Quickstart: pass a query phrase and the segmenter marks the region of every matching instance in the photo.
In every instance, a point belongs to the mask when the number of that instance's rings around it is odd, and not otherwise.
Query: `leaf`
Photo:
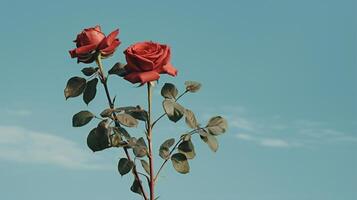
[[[185,84],[186,86],[186,90],[192,93],[194,93],[198,91],[201,87],[201,83],[194,81],[186,81]]]
[[[125,137],[125,139],[129,140],[131,138],[130,134],[126,131],[127,130],[122,127],[113,127],[113,131],[120,134],[121,135]]]
[[[215,116],[210,119],[206,127],[209,133],[213,135],[218,135],[222,134],[227,130],[228,126],[227,121],[223,118],[220,116]]]
[[[108,128],[109,123],[108,125],[108,120],[104,119],[106,120],[102,120],[98,125],[97,128],[97,132],[101,134],[106,135],[108,136],[110,131],[109,126]]]
[[[159,151],[159,156],[164,159],[165,159],[165,160],[169,158],[170,151],[170,147],[175,143],[175,139],[173,138],[167,140],[162,144],[161,145]]]
[[[126,107],[121,107],[115,108],[115,112],[119,112],[118,113],[125,111],[123,112],[128,112],[134,110],[136,110],[138,108],[134,106],[124,106]]]
[[[136,142],[136,144],[134,148],[133,147],[133,152],[136,157],[143,157],[147,155],[147,146],[144,139],[141,136]]]
[[[127,111],[126,113],[130,115],[136,119],[143,121],[147,121],[148,119],[148,112],[142,109],[139,109],[135,110]]]
[[[68,80],[65,90],[64,88],[64,94],[66,99],[76,97],[82,94],[86,86],[86,79],[79,77],[73,77]]]
[[[186,157],[183,153],[176,153],[172,155],[171,160],[176,171],[182,174],[187,174],[190,170],[189,164]]]
[[[75,127],[80,127],[85,125],[91,121],[94,117],[94,116],[91,112],[87,111],[81,111],[77,113],[73,116],[72,121],[72,126]]]
[[[191,134],[187,133],[186,133],[182,135],[181,136],[182,140],[185,141],[191,140]]]
[[[128,139],[128,143],[130,147],[135,147],[137,142],[137,139],[134,137],[132,137]]]
[[[185,121],[188,126],[189,127],[193,129],[198,128],[199,125],[194,114],[191,110],[187,109],[185,111]]]
[[[97,128],[93,128],[95,129],[92,129],[87,138],[87,144],[90,149],[94,152],[103,150],[107,148],[109,148],[109,143],[107,135],[102,132],[97,130]]]
[[[142,195],[142,191],[140,187],[140,181],[136,179],[135,179],[130,189],[131,191],[140,195]]]
[[[134,166],[134,165],[133,161],[129,160],[126,158],[121,158],[118,163],[118,170],[121,175],[122,176],[130,172],[130,171]]]
[[[101,117],[111,117],[111,116],[114,111],[113,109],[109,108],[108,108],[104,110],[100,113]]]
[[[81,70],[84,75],[86,76],[90,76],[97,72],[98,68],[90,67],[86,67]]]
[[[127,73],[124,67],[125,67],[125,64],[123,64],[118,62],[107,72],[110,74],[115,74],[122,77],[126,75],[128,72]]]
[[[98,79],[96,78],[93,79],[87,82],[87,84],[83,94],[83,98],[84,102],[88,105],[95,97],[97,90],[96,86],[97,88]]]
[[[112,136],[111,141],[111,145],[115,147],[118,147],[125,146],[123,145],[127,143],[123,143],[123,141],[120,134],[118,133],[116,133]]]
[[[178,147],[178,151],[181,153],[186,154],[184,155],[188,158],[186,159],[192,159],[194,158],[196,154],[195,153],[194,146],[191,140],[189,140],[181,142],[179,146]]]
[[[122,114],[118,114],[117,117],[118,122],[123,125],[129,127],[136,127],[138,124],[138,122],[135,118],[128,114],[124,113]]]
[[[161,146],[163,146],[169,148],[174,145],[175,141],[175,139],[173,138],[169,138],[171,139],[168,139],[165,141],[164,142]]]
[[[175,99],[178,93],[178,91],[174,84],[169,83],[165,83],[161,90],[161,95],[166,98],[173,99]]]
[[[163,107],[165,111],[165,112],[170,120],[176,123],[178,121],[183,117],[185,110],[181,105],[176,102],[173,101],[168,99],[165,99],[163,102]]]
[[[209,148],[214,152],[216,152],[217,151],[219,146],[218,141],[216,137],[210,134],[208,134],[205,136],[200,135],[200,137],[204,142],[208,144]]]
[[[150,174],[150,170],[149,163],[147,161],[142,159],[141,161],[140,159],[143,168],[146,172],[149,176]]]

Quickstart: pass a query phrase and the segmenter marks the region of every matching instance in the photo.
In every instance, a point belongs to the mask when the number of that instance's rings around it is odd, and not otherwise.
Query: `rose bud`
[[[87,28],[77,35],[77,39],[73,41],[76,43],[77,48],[69,51],[72,58],[77,58],[77,62],[92,63],[95,59],[99,52],[103,58],[108,57],[112,55],[121,42],[116,38],[119,33],[119,29],[117,29],[111,33],[107,36],[102,32],[100,26],[96,26],[91,28]]]
[[[169,46],[162,44],[151,42],[139,42],[127,48],[124,52],[126,58],[127,64],[125,67],[126,74],[123,78],[133,83],[139,83],[143,84],[152,81],[160,79],[160,74],[168,74],[172,76],[177,76],[177,71],[170,63],[170,50]]]

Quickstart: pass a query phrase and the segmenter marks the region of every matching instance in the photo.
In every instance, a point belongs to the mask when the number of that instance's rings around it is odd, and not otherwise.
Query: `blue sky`
[[[257,1],[160,1],[150,2],[106,1],[29,1],[3,0],[0,4],[1,41],[0,118],[0,199],[12,200],[25,198],[29,200],[48,199],[139,199],[137,195],[130,193],[128,189],[133,179],[129,176],[121,178],[116,169],[118,159],[124,154],[116,149],[93,154],[86,146],[86,135],[94,124],[80,128],[71,128],[71,116],[80,110],[88,109],[99,113],[106,105],[103,90],[98,92],[98,96],[88,107],[79,99],[64,100],[63,89],[67,80],[72,76],[80,75],[82,65],[69,58],[68,50],[74,47],[72,41],[81,29],[99,24],[106,34],[119,27],[122,44],[112,58],[104,61],[107,69],[115,62],[123,59],[122,51],[132,43],[145,40],[151,40],[169,44],[172,49],[172,61],[179,71],[178,78],[162,76],[159,86],[166,82],[172,82],[182,89],[185,80],[198,80],[204,85],[201,92],[183,97],[182,104],[195,112],[203,124],[211,116],[219,114],[228,118],[230,128],[227,134],[219,138],[220,148],[215,155],[195,137],[197,156],[191,163],[191,173],[185,176],[176,173],[170,165],[164,170],[157,189],[160,199],[253,200],[309,200],[313,199],[330,200],[357,200],[357,91],[357,26],[356,1],[304,0],[299,1],[283,0]],[[120,78],[114,77],[110,80],[110,91],[117,96],[119,105],[145,105],[145,88],[136,88]],[[178,129],[165,118],[154,132],[156,149],[165,138],[177,137],[187,129],[181,122]],[[154,109],[157,114],[161,113],[161,100],[156,87]],[[143,131],[135,131],[139,136]]]

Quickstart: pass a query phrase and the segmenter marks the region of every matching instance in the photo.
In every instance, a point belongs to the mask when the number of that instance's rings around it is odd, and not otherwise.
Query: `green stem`
[[[149,81],[147,84],[148,102],[148,114],[147,133],[147,137],[149,149],[149,158],[150,176],[150,181],[149,185],[150,191],[150,200],[154,200],[155,199],[154,190],[155,183],[154,180],[154,165],[153,161],[152,144],[152,134],[151,115],[152,111],[151,107],[152,97],[152,89],[151,84]]]
[[[105,90],[106,95],[110,108],[114,109],[114,104],[110,96],[109,90],[107,84],[107,79],[104,72],[103,67],[101,60],[101,55],[99,54],[96,59],[96,62],[99,68],[99,74],[100,78]],[[132,169],[135,179],[139,181],[139,186],[142,192],[144,200],[148,200],[147,195],[145,192],[143,187],[138,173],[135,165],[134,164],[133,171]],[[128,160],[130,161],[132,160],[128,151],[127,147],[125,147],[123,148]],[[118,122],[115,112],[112,113],[115,123],[116,127],[120,127],[120,125]]]

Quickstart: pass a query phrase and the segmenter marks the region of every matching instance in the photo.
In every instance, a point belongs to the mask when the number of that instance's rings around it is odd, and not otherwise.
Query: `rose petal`
[[[171,63],[168,63],[162,67],[158,72],[158,73],[163,74],[165,73],[170,75],[172,76],[176,76],[178,72],[177,69],[173,67]]]
[[[120,43],[119,39],[115,39],[111,44],[111,45],[104,49],[103,49],[99,51],[103,54],[102,55],[106,56],[114,53],[115,49],[119,46],[121,42]]]
[[[155,71],[150,71],[146,72],[134,72],[127,75],[123,78],[133,83],[137,83],[140,82],[141,84],[145,84],[144,83],[156,80],[158,80],[160,77],[159,73],[158,73]]]
[[[110,33],[107,37],[102,40],[98,47],[98,49],[104,49],[108,47],[116,40],[119,40],[117,39],[116,38],[119,33],[119,29],[116,29],[116,30]]]
[[[91,52],[95,50],[96,50],[97,45],[93,44],[84,46],[74,49],[75,50],[75,54],[72,55],[77,55],[77,56],[81,54],[86,54]]]
[[[77,57],[76,50],[77,49],[74,49],[69,51],[71,58],[73,58]]]
[[[94,28],[94,30],[101,32],[102,32],[101,29],[102,28],[98,25],[97,24]]]
[[[161,56],[157,59],[156,59],[154,63],[156,64],[154,65],[160,66],[167,65],[165,64],[169,63],[170,59],[170,53],[171,55],[170,49],[169,47],[165,45],[161,45],[162,48],[160,54]]]
[[[135,71],[150,71],[154,69],[154,63],[151,61],[145,58],[138,55],[135,55],[129,47],[128,49],[124,51],[125,57],[126,55],[126,60],[129,65],[130,70]]]

